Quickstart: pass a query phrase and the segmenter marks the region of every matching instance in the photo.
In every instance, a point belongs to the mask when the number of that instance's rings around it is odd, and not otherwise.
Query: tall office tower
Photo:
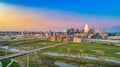
[[[86,24],[84,28],[84,32],[86,35],[89,31],[89,28],[87,24]]]
[[[90,34],[94,34],[94,28],[91,28],[90,30]]]
[[[79,29],[76,29],[75,33],[77,34],[80,33]]]
[[[75,34],[75,30],[76,29],[72,28],[70,30],[70,35],[74,35]]]
[[[84,33],[84,29],[81,29],[81,33],[83,34]]]
[[[67,34],[67,30],[65,28],[63,31],[64,34]]]
[[[70,34],[70,30],[68,28],[67,30],[67,34]]]
[[[50,29],[49,34],[51,36],[53,36],[53,33]]]

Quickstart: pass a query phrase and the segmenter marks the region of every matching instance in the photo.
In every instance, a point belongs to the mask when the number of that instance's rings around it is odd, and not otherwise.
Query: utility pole
[[[27,54],[27,67],[29,67],[29,54]]]
[[[25,67],[29,67],[29,54],[27,54],[26,59],[26,64],[27,66]],[[28,49],[28,48],[26,46],[25,51],[26,53]]]

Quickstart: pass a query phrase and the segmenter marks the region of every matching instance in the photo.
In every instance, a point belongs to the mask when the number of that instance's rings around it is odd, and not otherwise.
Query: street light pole
[[[6,48],[6,52],[5,54],[7,57],[8,50]]]

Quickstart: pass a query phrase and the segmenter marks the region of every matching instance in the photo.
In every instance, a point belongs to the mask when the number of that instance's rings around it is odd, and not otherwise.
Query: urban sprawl
[[[98,29],[90,28],[88,28],[90,27],[86,24],[83,29],[75,29],[73,28],[67,29],[62,32],[54,32],[50,30],[51,31],[43,32],[36,32],[24,31],[20,32],[19,30],[19,32],[15,31],[0,31],[0,39],[1,41],[12,40],[24,40],[35,39],[42,40],[40,39],[45,40],[58,41],[65,42],[69,42],[84,43],[92,43],[96,41],[93,41],[94,39],[97,40],[95,39],[100,40],[116,40],[120,39],[120,33],[107,33],[105,27],[102,32],[98,32],[100,31]],[[91,39],[91,41],[88,42],[87,40],[88,40]],[[115,44],[113,43],[108,43],[113,45]]]

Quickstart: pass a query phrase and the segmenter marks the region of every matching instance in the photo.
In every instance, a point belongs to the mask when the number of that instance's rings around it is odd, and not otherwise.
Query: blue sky
[[[1,0],[1,2],[5,2],[7,3],[20,5],[24,6],[33,7],[44,8],[55,9],[59,10],[72,12],[74,13],[87,14],[100,15],[111,16],[115,16],[120,17],[120,0]]]
[[[98,20],[95,21],[99,21],[98,22],[98,25],[103,23],[99,23],[102,22],[102,19],[106,24],[107,25],[111,27],[108,29],[116,27],[117,25],[117,29],[120,25],[120,0],[0,0],[1,3],[9,4],[19,6],[23,6],[27,8],[38,8],[47,9],[51,11],[52,10],[54,14],[54,11],[59,11],[60,14],[63,13],[66,15],[63,15],[63,17],[67,15],[70,16],[68,15],[69,13],[71,17],[74,13],[74,17],[72,18],[76,18],[75,16],[83,15],[82,16],[83,16],[82,19],[85,15],[84,21],[85,19],[89,21],[90,20],[88,19],[93,20],[89,22],[91,22],[92,25],[92,21],[93,21],[93,24],[97,24],[97,22],[94,21],[96,20],[95,19],[100,19]],[[109,24],[114,24],[114,23],[116,24],[112,26],[110,25]],[[108,22],[111,21],[111,18],[113,22]],[[114,30],[116,29],[111,29]],[[120,30],[115,30],[118,31]],[[81,18],[81,16],[79,17]]]

